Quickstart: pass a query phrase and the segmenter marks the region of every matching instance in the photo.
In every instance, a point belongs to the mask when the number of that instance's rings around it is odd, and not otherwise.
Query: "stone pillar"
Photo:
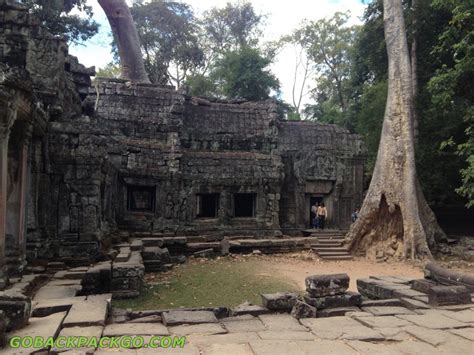
[[[16,249],[18,252],[17,269],[21,272],[26,263],[25,255],[26,253],[26,199],[28,187],[29,170],[28,163],[29,148],[32,134],[32,124],[26,124],[22,135],[22,138],[20,144],[20,174],[19,178],[20,188],[20,201],[18,215],[18,235],[16,241],[17,242]]]
[[[7,178],[8,168],[7,164],[8,160],[8,153],[9,127],[0,125],[0,290],[4,288],[8,284],[8,279],[6,274],[5,263],[6,259],[5,248],[6,222],[7,187]]]

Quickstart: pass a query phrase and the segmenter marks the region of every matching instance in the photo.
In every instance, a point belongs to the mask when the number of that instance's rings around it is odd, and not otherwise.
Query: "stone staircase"
[[[302,233],[308,234],[316,240],[311,243],[312,250],[316,252],[321,259],[326,260],[352,260],[353,258],[347,249],[343,245],[344,239],[346,232],[337,230],[307,230]]]

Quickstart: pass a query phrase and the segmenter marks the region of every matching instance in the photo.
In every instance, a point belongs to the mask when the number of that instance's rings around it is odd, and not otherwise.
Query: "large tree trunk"
[[[124,0],[97,0],[105,12],[112,30],[118,48],[121,64],[122,78],[135,82],[142,83],[150,83],[144,66],[138,33],[128,6]]]
[[[416,173],[413,119],[413,86],[410,60],[402,8],[402,0],[384,0],[384,25],[389,64],[388,94],[380,143],[376,164],[370,186],[358,219],[352,226],[346,237],[346,242],[352,251],[365,251],[368,256],[383,255],[387,257],[419,259],[431,258],[430,246],[434,248],[436,239],[444,235],[437,223],[433,213],[427,204],[419,185]]]
[[[412,25],[413,29],[412,34],[413,38],[412,40],[410,58],[411,56],[411,63],[412,83],[414,107],[413,114],[414,130],[414,134],[415,144],[417,143],[418,137],[418,116],[416,108],[416,100],[418,93],[418,86],[417,63],[417,23],[418,5],[417,0],[412,0],[412,14],[413,18]]]

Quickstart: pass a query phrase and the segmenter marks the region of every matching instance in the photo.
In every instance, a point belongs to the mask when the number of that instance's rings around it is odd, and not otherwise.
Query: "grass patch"
[[[262,270],[262,264],[255,260],[228,257],[215,260],[197,260],[191,259],[186,264],[177,266],[171,271],[166,273],[146,274],[147,284],[138,298],[126,300],[113,300],[113,307],[130,308],[136,310],[174,308],[191,307],[235,306],[245,301],[261,304],[260,293],[271,293],[281,291],[298,291],[297,285],[288,282],[273,274],[271,270]],[[265,271],[269,273],[265,275],[260,274]]]

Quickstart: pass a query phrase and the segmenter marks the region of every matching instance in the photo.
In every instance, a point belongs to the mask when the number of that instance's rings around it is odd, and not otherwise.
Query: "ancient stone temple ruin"
[[[161,233],[165,235],[180,236],[204,234],[224,237],[234,235],[275,236],[297,233],[310,225],[310,205],[324,200],[329,212],[328,224],[332,228],[346,228],[350,222],[351,211],[361,204],[364,152],[360,138],[339,127],[311,122],[284,121],[280,115],[275,102],[212,101],[187,95],[185,91],[166,86],[134,85],[120,80],[96,79],[93,83],[94,69],[81,66],[75,57],[68,55],[64,40],[50,35],[19,5],[0,0],[0,41],[0,270],[11,275],[22,270],[27,260],[48,259],[64,260],[68,258],[95,260],[109,243],[108,236],[118,231]]]

